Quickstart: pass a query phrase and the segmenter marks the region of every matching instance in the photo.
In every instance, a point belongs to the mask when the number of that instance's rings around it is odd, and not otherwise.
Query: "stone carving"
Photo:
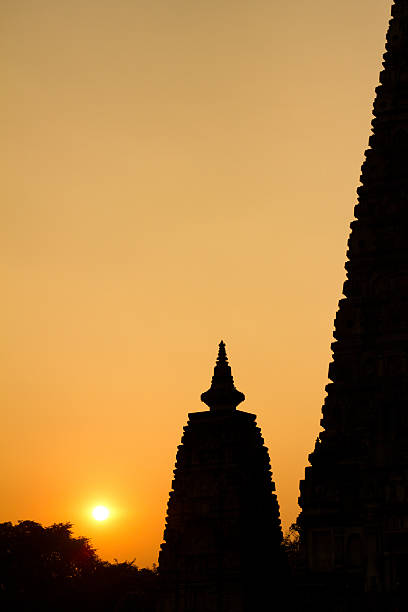
[[[173,487],[169,500],[164,540],[159,557],[159,570],[163,587],[160,612],[249,612],[268,608],[267,603],[272,602],[283,585],[286,574],[286,565],[281,546],[282,536],[278,504],[271,475],[269,456],[254,415],[235,408],[246,397],[235,388],[224,345],[221,341],[210,389],[201,395],[201,400],[209,406],[209,411],[191,413],[178,450]]]

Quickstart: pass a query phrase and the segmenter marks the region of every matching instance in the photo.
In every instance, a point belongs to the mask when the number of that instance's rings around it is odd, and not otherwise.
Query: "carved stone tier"
[[[355,209],[356,220],[352,222],[346,266],[347,276],[335,323],[333,354],[321,423],[324,430],[319,437],[301,485],[300,505],[302,509],[299,519],[307,569],[314,576],[335,575],[340,588],[357,591],[396,592],[407,582],[408,568],[408,0],[397,0],[393,6],[382,72],[374,106],[373,132],[362,169],[361,186],[358,190],[359,202]]]

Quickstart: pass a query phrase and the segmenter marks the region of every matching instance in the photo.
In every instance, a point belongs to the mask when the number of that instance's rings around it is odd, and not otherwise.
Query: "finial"
[[[218,353],[217,361],[215,366],[210,389],[205,392],[201,395],[201,400],[213,410],[235,410],[238,404],[245,400],[245,395],[235,388],[234,383],[225,348],[225,343],[221,340]]]
[[[217,359],[217,364],[227,364],[228,366],[228,360],[225,347],[225,343],[222,339],[219,344],[219,349]]]

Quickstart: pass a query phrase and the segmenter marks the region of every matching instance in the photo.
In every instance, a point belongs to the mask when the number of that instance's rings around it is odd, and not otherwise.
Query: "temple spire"
[[[215,366],[210,389],[201,394],[201,400],[213,410],[234,410],[241,402],[245,400],[245,395],[235,388],[234,383],[225,348],[225,343],[221,340],[216,364]]]
[[[272,609],[273,603],[282,599],[288,593],[287,578],[288,570],[283,547],[279,507],[271,474],[269,454],[254,414],[235,409],[245,396],[235,389],[224,345],[221,341],[210,390],[200,396],[210,409],[190,413],[177,453],[171,492],[169,498],[164,536],[159,557],[160,591],[157,612],[247,612]]]
[[[316,601],[320,600],[322,591],[332,592],[332,601],[324,609],[371,610],[378,593],[384,597],[378,605],[378,610],[407,609],[407,591],[400,592],[400,584],[406,583],[408,551],[408,531],[406,493],[397,494],[408,473],[408,428],[406,419],[408,400],[408,182],[407,162],[408,148],[408,0],[394,0],[383,66],[374,107],[373,131],[362,169],[359,197],[348,245],[347,276],[335,321],[333,360],[329,368],[329,382],[323,408],[322,429],[302,482],[299,501],[302,511],[299,518],[305,567],[309,573],[311,585],[319,585]],[[364,590],[373,592],[367,600],[363,599]],[[351,592],[357,594],[353,602],[348,596]]]

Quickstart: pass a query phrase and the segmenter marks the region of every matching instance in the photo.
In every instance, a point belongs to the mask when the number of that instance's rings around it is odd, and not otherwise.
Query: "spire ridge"
[[[235,410],[238,404],[245,400],[245,395],[236,389],[231,371],[231,367],[229,365],[225,347],[225,343],[221,340],[219,347],[218,354],[210,389],[209,389],[201,395],[201,399],[205,404],[209,406],[210,410]]]

